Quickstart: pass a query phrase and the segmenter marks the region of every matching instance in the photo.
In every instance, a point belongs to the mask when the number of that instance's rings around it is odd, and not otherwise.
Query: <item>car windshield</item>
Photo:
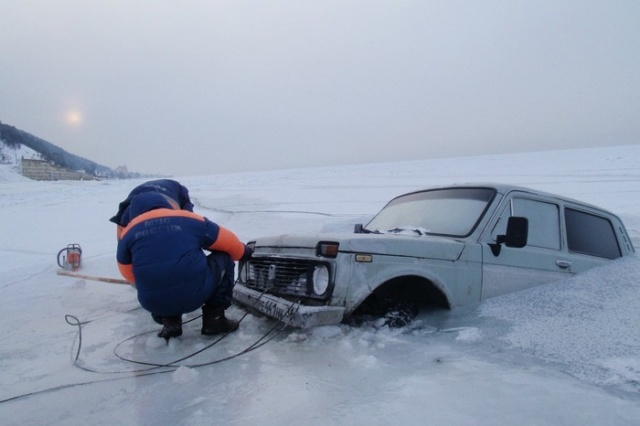
[[[464,237],[472,233],[487,208],[496,191],[490,188],[447,188],[413,193],[401,196],[392,200],[364,227],[364,231],[380,233],[410,233],[414,235],[431,234]]]

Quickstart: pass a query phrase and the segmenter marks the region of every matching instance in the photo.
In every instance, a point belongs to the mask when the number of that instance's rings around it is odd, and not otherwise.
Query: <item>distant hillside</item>
[[[57,146],[51,143],[26,132],[9,125],[0,122],[0,140],[8,147],[14,150],[24,146],[38,153],[42,159],[61,167],[76,171],[83,171],[88,174],[108,178],[131,178],[140,177],[140,174],[131,172],[115,171],[108,167],[82,157],[72,154]],[[0,162],[11,162],[6,153],[4,155],[0,145]]]

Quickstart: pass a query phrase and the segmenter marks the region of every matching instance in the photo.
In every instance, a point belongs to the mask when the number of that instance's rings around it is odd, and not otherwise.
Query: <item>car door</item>
[[[571,260],[564,254],[563,247],[561,212],[562,206],[552,198],[540,197],[528,193],[512,192],[502,210],[489,226],[481,239],[483,254],[483,270],[482,299],[493,297],[562,279],[572,273]],[[505,234],[507,221],[510,216],[526,217],[529,223],[528,242],[524,248],[514,248],[501,245],[497,256],[489,245],[496,242],[496,236]]]

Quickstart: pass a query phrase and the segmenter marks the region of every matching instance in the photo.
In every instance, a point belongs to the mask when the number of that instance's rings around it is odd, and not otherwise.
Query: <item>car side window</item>
[[[528,239],[527,246],[531,246],[557,250],[561,249],[559,206],[552,203],[523,198],[513,198],[510,203],[503,212],[492,233],[492,237],[495,242],[495,236],[506,233],[506,224],[509,216],[516,216],[527,217],[529,224]]]
[[[558,205],[546,202],[522,198],[513,198],[513,216],[519,216],[526,217],[529,222],[528,242],[527,245],[558,250],[561,248],[560,228],[560,218]]]
[[[613,226],[609,220],[603,217],[569,208],[565,208],[565,219],[567,230],[567,238],[569,251],[577,253],[600,257],[610,259],[621,257],[621,252],[617,240]]]

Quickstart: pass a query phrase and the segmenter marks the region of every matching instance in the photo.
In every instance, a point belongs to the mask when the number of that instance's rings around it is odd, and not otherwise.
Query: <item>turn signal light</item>
[[[317,248],[317,255],[324,257],[333,258],[337,257],[339,249],[339,243],[335,242],[319,242]]]

